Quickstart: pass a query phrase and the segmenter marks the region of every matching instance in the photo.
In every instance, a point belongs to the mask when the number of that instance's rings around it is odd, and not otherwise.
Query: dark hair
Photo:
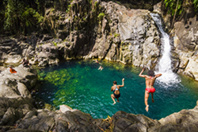
[[[113,84],[117,84],[117,82],[115,81],[113,81]]]
[[[148,75],[154,77],[155,75],[154,71],[153,70],[149,70],[148,73]]]

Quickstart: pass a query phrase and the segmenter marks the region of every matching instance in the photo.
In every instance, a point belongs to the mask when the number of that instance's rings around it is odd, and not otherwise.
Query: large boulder
[[[18,72],[16,73],[10,73],[9,68],[8,68],[0,73],[1,77],[0,82],[0,88],[1,86],[0,93],[0,97],[12,98],[25,97],[31,97],[29,90],[35,86],[37,81],[37,75],[34,73],[30,72],[31,70],[30,68],[26,68],[21,65],[20,66],[13,68]]]
[[[142,132],[146,132],[148,129],[157,125],[159,125],[159,122],[157,120],[153,120],[143,115],[137,115],[131,114],[121,111],[120,111],[116,113],[112,116],[112,126],[114,126],[113,131],[120,132],[124,132],[122,131],[129,132],[133,131]]]
[[[188,110],[183,110],[177,113],[174,113],[166,117],[159,120],[160,124],[159,126],[154,127],[149,131],[156,132],[160,131],[165,132],[172,131],[183,132],[187,131],[196,132],[198,128],[198,127],[197,125],[198,121],[195,119],[198,118],[198,107],[197,105],[194,109]]]

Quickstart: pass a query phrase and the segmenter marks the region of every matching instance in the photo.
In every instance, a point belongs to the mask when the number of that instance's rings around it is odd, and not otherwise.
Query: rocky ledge
[[[198,119],[198,105],[193,109],[187,110],[183,110],[179,112],[166,117],[159,120],[154,120],[147,117],[143,115],[136,115],[129,113],[119,111],[112,116],[105,119],[93,119],[90,114],[84,113],[78,110],[69,107],[65,105],[60,105],[60,110],[38,109],[35,104],[35,100],[31,96],[31,92],[35,85],[37,81],[37,76],[33,69],[29,68],[26,68],[20,65],[14,69],[18,72],[16,73],[10,73],[9,69],[5,69],[5,70],[1,72],[0,87],[0,131],[7,131],[11,132],[16,131],[20,132],[41,131],[66,132],[70,131],[87,132],[102,132],[106,131],[127,132],[135,131],[140,132],[159,132],[179,131],[177,132],[188,131],[192,132],[198,130]]]

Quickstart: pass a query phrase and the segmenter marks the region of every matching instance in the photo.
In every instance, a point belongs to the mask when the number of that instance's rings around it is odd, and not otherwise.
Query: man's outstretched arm
[[[144,67],[140,73],[139,72],[139,77],[141,77],[145,78],[146,76],[147,75],[142,75],[143,71],[144,73]]]
[[[158,74],[154,76],[156,77],[156,78],[161,76],[163,74]]]

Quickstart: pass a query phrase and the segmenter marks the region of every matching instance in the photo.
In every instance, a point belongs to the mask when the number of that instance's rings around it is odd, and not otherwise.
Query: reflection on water
[[[72,62],[67,62],[56,67],[47,68],[39,73],[40,80],[44,80],[39,92],[36,93],[36,96],[55,106],[57,108],[59,108],[59,105],[66,104],[74,109],[78,109],[84,112],[91,114],[93,118],[105,118],[109,115],[110,117],[118,111],[124,111],[129,113],[138,114],[143,114],[150,117],[154,119],[159,119],[168,115],[174,112],[178,112],[182,109],[189,109],[194,107],[197,99],[198,99],[198,90],[194,87],[198,84],[193,81],[183,77],[181,77],[181,83],[178,83],[165,88],[157,80],[155,85],[156,91],[154,95],[155,103],[152,103],[150,96],[149,101],[150,108],[148,114],[145,110],[144,100],[145,82],[144,78],[140,78],[138,75],[141,69],[116,63],[110,62],[95,63],[92,61],[70,61]],[[112,105],[113,101],[112,101],[110,96],[112,93],[110,90],[113,81],[116,80],[121,85],[121,78],[125,78],[125,86],[120,89],[121,95],[119,104]],[[101,64],[104,68],[102,71],[97,69]]]

